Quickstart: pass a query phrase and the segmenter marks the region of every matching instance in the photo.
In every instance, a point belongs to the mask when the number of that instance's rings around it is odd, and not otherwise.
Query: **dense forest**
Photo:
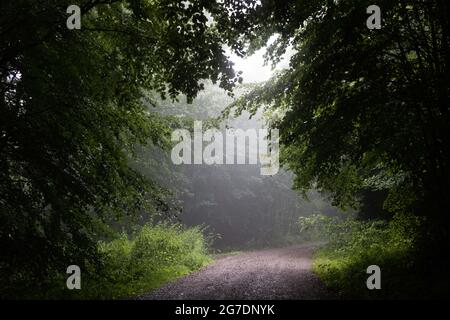
[[[343,298],[449,298],[450,294],[449,136],[450,78],[450,4],[442,0],[368,0],[239,0],[85,0],[75,1],[57,0],[3,0],[0,4],[0,246],[0,298],[128,298],[148,292],[174,279],[205,267],[223,252],[287,246],[309,242],[318,246],[313,259],[313,271],[328,289]],[[195,120],[223,132],[229,128],[279,130],[280,171],[273,175],[260,175],[260,164],[174,164],[170,157],[175,143],[172,132],[179,128],[193,132]],[[263,49],[265,62],[274,67],[287,58],[285,67],[275,70],[270,80],[248,83],[243,73],[234,66],[231,55],[245,60]],[[367,266],[380,265],[383,276],[383,290],[366,290]],[[68,265],[82,269],[82,290],[67,290]],[[370,6],[375,4],[381,11],[381,22],[370,29]],[[258,151],[245,141],[243,148],[244,158]]]

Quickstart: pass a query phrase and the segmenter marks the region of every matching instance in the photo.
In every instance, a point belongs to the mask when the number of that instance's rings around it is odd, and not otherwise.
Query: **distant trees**
[[[189,226],[206,225],[209,232],[221,235],[214,239],[213,247],[220,250],[275,245],[283,245],[297,238],[297,218],[319,212],[329,215],[338,215],[338,210],[334,208],[321,196],[315,192],[308,193],[310,202],[305,200],[292,190],[292,175],[282,171],[273,176],[261,176],[260,165],[208,165],[204,164],[175,166],[170,159],[157,152],[154,146],[142,147],[135,165],[138,171],[168,187],[174,192],[174,198],[178,200],[181,213],[178,218]],[[184,127],[192,131],[193,120],[202,120],[204,124],[210,123],[219,128],[263,129],[265,120],[260,114],[249,119],[247,114],[234,118],[225,119],[217,124],[215,120],[233,100],[225,91],[210,83],[205,83],[205,88],[190,105],[181,96],[179,102],[161,101],[154,98],[157,108],[149,107],[150,111],[181,121],[178,128]],[[249,85],[235,87],[234,93],[237,98]],[[251,153],[256,154],[256,146],[252,146],[248,143],[246,149]],[[238,148],[241,157],[246,151]]]

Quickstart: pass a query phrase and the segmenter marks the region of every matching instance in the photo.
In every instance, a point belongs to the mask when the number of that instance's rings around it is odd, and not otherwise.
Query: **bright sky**
[[[279,70],[288,67],[289,63],[289,59],[293,52],[292,48],[288,48],[284,58],[276,67],[273,71],[271,67],[271,63],[269,61],[269,65],[264,66],[264,54],[266,49],[262,48],[256,52],[251,56],[245,59],[241,58],[227,50],[227,54],[231,57],[231,61],[235,63],[234,67],[235,71],[243,71],[243,75],[244,83],[262,82],[267,80],[274,74],[275,70]]]
[[[225,48],[226,53],[234,64],[234,71],[243,71],[243,82],[246,83],[263,82],[268,80],[273,75],[276,70],[280,70],[288,67],[290,58],[293,55],[294,51],[292,47],[288,47],[284,56],[284,59],[278,64],[273,71],[270,63],[264,67],[264,58],[263,56],[266,50],[266,46],[256,52],[251,56],[245,59],[239,57],[233,53],[231,51],[229,48]],[[208,20],[208,24],[213,23],[211,16],[206,10],[204,13]],[[274,43],[273,42],[278,36],[274,35],[268,40],[268,44]]]

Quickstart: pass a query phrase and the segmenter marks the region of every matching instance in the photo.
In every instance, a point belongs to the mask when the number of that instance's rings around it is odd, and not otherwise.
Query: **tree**
[[[0,261],[1,285],[5,293],[19,283],[65,271],[66,266],[75,263],[88,265],[98,260],[95,243],[102,233],[103,222],[124,213],[130,214],[143,208],[162,210],[161,190],[154,182],[146,180],[128,165],[128,154],[133,154],[135,144],[143,143],[164,144],[165,127],[158,117],[147,113],[142,101],[142,88],[159,92],[161,96],[174,98],[182,92],[191,100],[202,88],[201,79],[210,79],[229,91],[238,79],[224,53],[221,40],[215,28],[208,28],[204,10],[218,5],[211,1],[191,1],[184,3],[179,1],[113,0],[85,0],[81,2],[82,25],[80,30],[70,30],[66,27],[67,9],[72,1],[48,0],[35,1],[21,0],[7,0],[0,3],[0,113],[0,249],[2,257]]]
[[[246,10],[241,10],[242,3],[229,10],[235,13],[228,18],[222,15],[221,30],[228,40],[237,42],[240,48],[246,47],[249,53],[265,45],[270,37],[276,33],[277,39],[267,50],[267,59],[276,63],[290,45],[296,52],[290,60],[290,67],[265,84],[252,91],[232,106],[240,110],[246,109],[254,112],[262,104],[270,111],[276,111],[280,116],[273,119],[273,125],[279,127],[284,151],[284,164],[296,174],[296,187],[305,190],[316,184],[319,189],[331,192],[337,206],[356,205],[355,195],[366,190],[389,190],[389,195],[384,204],[391,212],[406,211],[424,215],[428,218],[434,239],[446,246],[450,245],[449,184],[449,152],[450,60],[449,23],[450,5],[444,1],[434,0],[412,1],[378,1],[383,20],[381,29],[368,30],[366,8],[373,3],[364,0],[282,1],[266,0],[259,4],[248,0]]]

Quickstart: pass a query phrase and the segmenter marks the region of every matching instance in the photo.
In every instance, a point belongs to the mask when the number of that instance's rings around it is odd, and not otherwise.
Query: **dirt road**
[[[312,246],[294,246],[286,248],[254,251],[226,257],[220,258],[210,265],[201,270],[170,283],[147,295],[142,296],[137,299],[330,299],[335,298],[324,286],[311,270],[311,264]]]

